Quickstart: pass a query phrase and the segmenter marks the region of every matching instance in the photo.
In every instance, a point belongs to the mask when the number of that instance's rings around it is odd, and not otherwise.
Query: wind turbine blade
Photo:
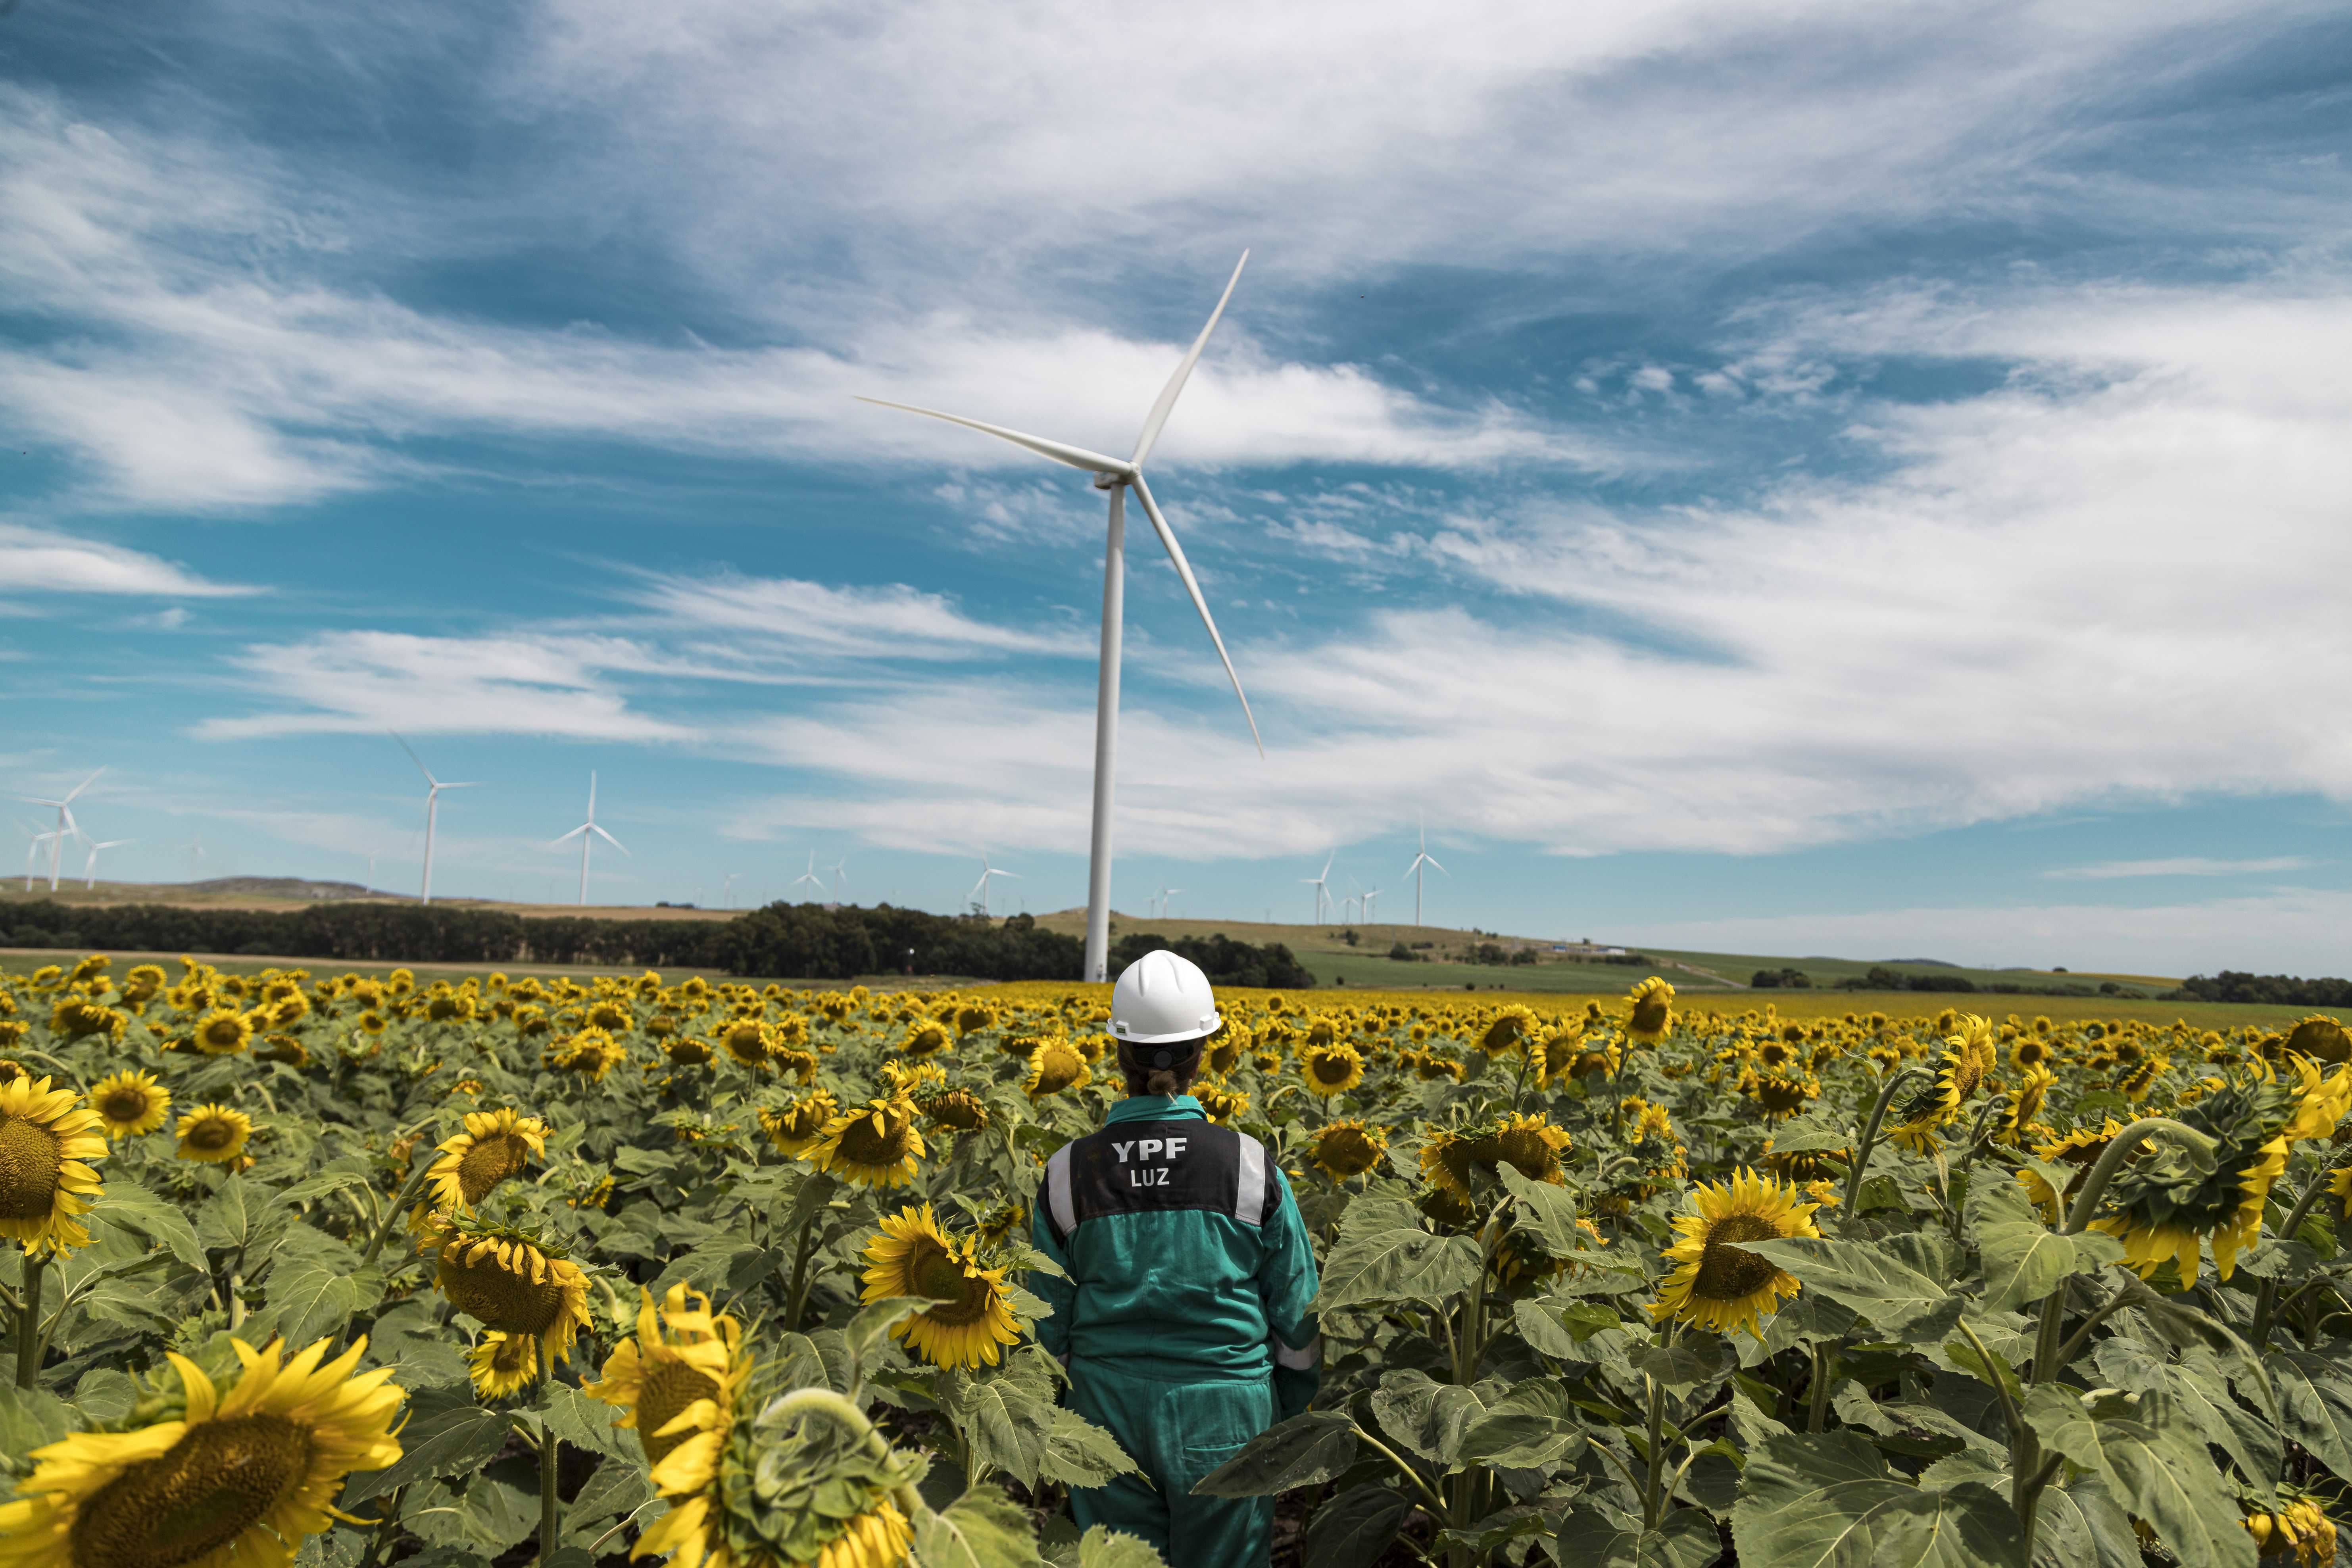
[[[1009,878],[1015,879],[1021,879],[1021,874],[1001,869],[992,870],[992,876]]]
[[[1182,549],[1152,497],[1139,472],[1129,480],[1183,583],[1214,645],[1243,709],[1255,744],[1263,758],[1265,752],[1243,688]]]
[[[79,838],[85,842],[89,842],[87,836],[81,829],[68,808],[61,805],[58,808],[64,826],[65,837]]]
[[[1435,861],[1433,858],[1430,858],[1427,862],[1432,868],[1439,870],[1442,874],[1450,875],[1441,864]]]
[[[451,789],[467,787],[479,787],[482,781],[467,781],[457,783],[441,784],[436,786],[442,789]]]
[[[1320,878],[1327,878],[1333,863],[1336,859],[1336,848],[1327,856],[1327,864]]]
[[[387,731],[392,736],[431,784],[439,787],[438,781],[435,779],[405,741],[395,732]]]
[[[65,798],[66,803],[77,797],[107,771],[105,767],[101,767],[69,792]]]
[[[1133,465],[1077,447],[920,406],[861,396],[856,400],[939,419],[989,434],[1046,458],[1088,472],[1125,477],[1133,473]]]
[[[626,856],[631,853],[602,827],[593,825],[588,825],[591,831]]]
[[[1163,389],[1147,418],[1129,464],[1138,469],[1145,462],[1190,375],[1198,362],[1234,291],[1250,253],[1245,249],[1209,320]]]
[[[551,847],[561,845],[588,831],[588,825],[583,825],[559,837],[556,840],[551,841]]]

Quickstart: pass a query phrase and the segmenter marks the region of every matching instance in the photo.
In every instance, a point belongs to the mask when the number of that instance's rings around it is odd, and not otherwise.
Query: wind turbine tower
[[[94,889],[95,869],[100,850],[124,846],[136,842],[132,840],[89,841],[85,868],[86,891]]]
[[[394,732],[393,737],[426,779],[429,786],[425,816],[421,902],[429,906],[431,900],[431,881],[433,869],[438,794],[443,790],[477,786],[477,781],[444,783],[435,778],[401,737]]]
[[[1425,823],[1420,826],[1419,846],[1416,856],[1405,871],[1414,879],[1415,902],[1414,924],[1417,928],[1422,924],[1423,869],[1425,866],[1450,876],[1442,866],[1428,855],[1425,847]]]
[[[984,919],[990,916],[989,899],[991,878],[1001,877],[1020,879],[1020,874],[995,868],[983,848],[982,858],[982,872],[968,898],[977,898]]]
[[[70,812],[70,802],[89,788],[107,769],[101,767],[60,798],[18,795],[18,799],[39,805],[54,807],[58,815],[55,827],[45,836],[49,847],[48,889],[54,893],[59,886],[62,846],[67,837],[87,839]]]
[[[558,846],[575,837],[582,840],[582,856],[578,898],[578,904],[585,907],[590,870],[590,854],[594,838],[601,837],[626,857],[631,853],[594,821],[597,773],[592,770],[586,820],[580,826],[560,837],[551,847]],[[430,846],[428,838],[427,857],[429,868]]]
[[[1265,751],[1241,684],[1184,552],[1145,481],[1143,467],[1234,289],[1249,254],[1245,250],[1214,310],[1154,402],[1129,458],[1122,460],[1064,443],[935,410],[870,398],[860,400],[942,420],[999,437],[1043,457],[1090,473],[1094,486],[1108,493],[1108,519],[1100,646],[1085,965],[1085,978],[1099,983],[1108,979],[1109,898],[1113,851],[1113,802],[1123,622],[1126,493],[1132,489],[1171,560],[1221,658],[1262,756]]]
[[[1315,892],[1315,910],[1311,923],[1323,924],[1324,910],[1327,899],[1327,888],[1331,864],[1336,858],[1336,848],[1327,858],[1327,865],[1317,878],[1300,879],[1302,884],[1313,886]]]

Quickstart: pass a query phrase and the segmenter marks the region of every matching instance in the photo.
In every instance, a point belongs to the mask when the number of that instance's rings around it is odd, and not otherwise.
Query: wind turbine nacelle
[[[1091,476],[1091,482],[1094,488],[1103,490],[1109,490],[1127,482],[1125,476],[1111,473],[1097,472]]]

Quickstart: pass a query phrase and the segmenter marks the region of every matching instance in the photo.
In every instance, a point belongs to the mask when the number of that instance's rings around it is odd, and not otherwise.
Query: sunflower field
[[[1149,1568],[1149,1545],[1067,1523],[1066,1494],[1133,1468],[1114,1440],[1061,1402],[1062,1368],[1037,1345],[1029,1211],[1047,1154],[1097,1124],[1120,1087],[1104,1055],[1105,988],[1034,984],[918,994],[489,974],[458,983],[108,963],[0,975],[0,1568],[583,1568],[663,1557],[683,1568]],[[1325,1382],[1313,1407],[1239,1449],[1202,1490],[1278,1497],[1284,1564],[1847,1565],[2328,1564],[2352,1455],[2351,1037],[2332,1019],[2221,1031],[2140,1021],[1697,1012],[1653,978],[1619,1001],[1558,1011],[1442,994],[1231,992],[1196,1094],[1210,1116],[1260,1138],[1286,1170],[1318,1251]]]

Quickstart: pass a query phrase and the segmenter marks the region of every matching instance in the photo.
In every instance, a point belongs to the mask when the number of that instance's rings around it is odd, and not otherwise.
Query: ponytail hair
[[[1193,1039],[1150,1045],[1123,1040],[1118,1042],[1117,1057],[1129,1095],[1176,1096],[1189,1090],[1202,1063],[1202,1047],[1207,1037]],[[1164,1068],[1154,1066],[1154,1058],[1162,1051],[1170,1053],[1171,1066]]]

